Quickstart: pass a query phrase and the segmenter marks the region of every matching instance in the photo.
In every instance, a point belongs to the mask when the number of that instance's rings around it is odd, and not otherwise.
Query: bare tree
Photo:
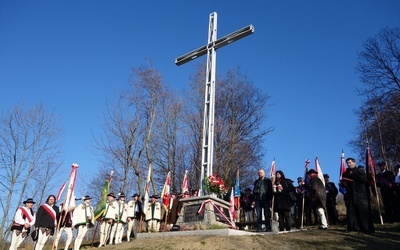
[[[149,169],[153,169],[153,157],[152,152],[150,146],[152,134],[153,125],[155,120],[159,102],[162,95],[163,88],[162,87],[162,79],[160,74],[157,70],[153,68],[151,62],[149,62],[149,66],[143,66],[139,68],[132,68],[133,73],[131,82],[131,86],[135,89],[140,89],[142,96],[142,100],[141,104],[143,108],[144,116],[146,121],[145,128],[146,132],[145,133],[144,146],[147,160],[149,165]],[[158,194],[157,193],[156,183],[152,174],[151,176],[151,180],[154,194]]]
[[[155,164],[160,174],[159,178],[157,180],[158,183],[163,183],[168,172],[171,172],[171,189],[175,191],[180,189],[181,181],[187,164],[185,161],[186,157],[185,156],[187,145],[182,132],[182,108],[183,104],[180,97],[177,94],[170,90],[166,90],[159,104],[160,113],[155,123],[154,139],[151,147],[154,149],[154,156]]]
[[[132,166],[136,177],[138,177],[140,172],[136,167],[137,165],[136,158],[141,146],[141,137],[142,129],[140,121],[141,117],[137,109],[139,96],[132,95],[133,91],[128,90],[121,93],[118,97],[116,102],[107,101],[106,110],[103,114],[103,135],[98,138],[93,137],[96,151],[104,155],[101,168],[104,172],[104,166],[111,166],[115,172],[112,186],[117,187],[115,191],[121,191],[125,192],[133,187],[131,186],[135,179],[132,174]],[[105,173],[99,173],[101,177]],[[102,182],[102,178],[98,179]],[[110,172],[107,170],[107,174]]]
[[[45,183],[50,185],[53,176],[48,176],[41,170],[48,169],[53,175],[60,165],[57,161],[59,154],[59,140],[62,133],[62,128],[59,123],[59,118],[52,112],[47,112],[42,104],[27,108],[22,105],[13,107],[8,113],[3,114],[0,118],[0,159],[1,169],[0,174],[1,196],[7,198],[3,201],[2,212],[3,216],[0,225],[0,235],[3,235],[5,227],[9,224],[15,210],[24,198],[31,197],[36,194],[34,190],[28,189],[35,184],[34,179],[40,178],[42,190],[47,192],[49,186],[43,185]]]
[[[399,131],[400,111],[400,28],[389,29],[389,28],[383,29],[375,36],[366,40],[363,47],[364,49],[359,55],[359,63],[357,67],[363,85],[358,91],[360,95],[365,98],[360,108],[357,112],[359,116],[358,138],[350,142],[361,151],[360,156],[365,149],[365,141],[368,139],[370,146],[375,154],[375,159],[387,161],[390,167],[391,163],[395,163],[400,158],[399,147],[400,135]]]

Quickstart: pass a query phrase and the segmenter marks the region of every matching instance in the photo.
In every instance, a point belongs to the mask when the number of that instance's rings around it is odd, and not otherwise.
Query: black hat
[[[251,189],[249,188],[247,188],[243,191],[251,191]]]
[[[297,180],[299,182],[303,182],[304,180],[304,178],[302,177],[298,177]]]
[[[91,200],[92,199],[89,195],[85,195],[83,198],[84,202],[86,200]]]
[[[314,173],[319,173],[313,169],[310,169],[307,173],[308,175]]]
[[[326,178],[330,178],[328,174],[324,174],[323,177]]]
[[[384,166],[386,166],[386,163],[383,161],[382,161],[377,164],[379,167]]]
[[[118,194],[119,196],[119,198],[124,197],[125,197],[125,194],[122,192]]]
[[[139,195],[140,194],[136,193],[132,196],[132,198],[135,197],[139,197]]]
[[[158,199],[161,198],[157,195],[153,195],[149,198],[153,198]]]
[[[29,198],[23,202],[23,204],[30,203],[36,204],[35,203],[37,202],[34,202],[32,198]]]
[[[113,192],[110,193],[106,196],[112,196],[110,197],[116,198],[116,197]]]

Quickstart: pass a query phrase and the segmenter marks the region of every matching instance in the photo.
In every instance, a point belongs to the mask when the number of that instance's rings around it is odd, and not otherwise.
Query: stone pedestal
[[[194,227],[194,229],[206,229],[213,228],[213,226],[231,228],[235,228],[235,225],[230,214],[229,209],[232,205],[228,202],[218,198],[212,195],[206,195],[204,196],[181,199],[182,205],[181,213],[178,219],[177,224],[182,227]]]

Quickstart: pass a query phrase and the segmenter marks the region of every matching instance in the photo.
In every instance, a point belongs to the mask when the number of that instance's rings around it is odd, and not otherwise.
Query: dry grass
[[[100,249],[109,250],[119,249],[123,250],[130,249],[140,249],[149,250],[160,249],[164,250],[173,249],[185,250],[208,249],[212,250],[223,249],[245,249],[249,250],[256,249],[322,249],[378,249],[383,250],[400,249],[400,223],[388,224],[383,225],[375,224],[376,233],[369,235],[362,235],[355,233],[345,233],[345,216],[346,210],[343,200],[338,199],[338,203],[337,207],[341,224],[340,226],[332,226],[327,230],[319,230],[314,226],[308,227],[304,230],[293,232],[274,235],[269,235],[265,234],[261,235],[243,236],[202,236],[160,237],[139,239],[117,245],[109,245]],[[29,250],[33,249],[33,244],[30,238],[20,249]],[[374,222],[379,222],[379,215],[377,205],[373,212]],[[81,249],[91,249],[91,244],[87,242],[82,245]],[[50,250],[51,246],[47,246],[44,250]],[[99,245],[95,241],[94,246]],[[59,246],[65,246],[61,242]],[[9,249],[7,247],[2,249]]]
[[[139,239],[117,245],[111,245],[100,248],[106,250],[119,249],[123,250],[130,249],[146,249],[150,250],[157,249],[175,249],[184,250],[207,249],[275,249],[374,249],[383,249],[387,250],[396,249],[400,249],[400,223],[394,223],[396,224],[376,225],[376,233],[369,235],[360,235],[356,233],[345,233],[345,226],[334,226],[327,230],[319,230],[314,227],[310,227],[305,230],[294,232],[272,235],[232,236],[202,236],[160,237]],[[27,242],[26,247],[19,249],[32,250],[32,242]],[[90,249],[90,243],[82,244],[81,249]],[[93,246],[97,246],[97,242]],[[48,246],[47,250],[51,249]]]

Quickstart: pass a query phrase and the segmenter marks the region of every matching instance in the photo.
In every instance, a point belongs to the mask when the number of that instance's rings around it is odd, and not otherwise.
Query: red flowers
[[[224,182],[216,173],[205,178],[205,189],[207,192],[208,193],[214,193],[221,197],[227,193],[228,188],[226,187]]]

